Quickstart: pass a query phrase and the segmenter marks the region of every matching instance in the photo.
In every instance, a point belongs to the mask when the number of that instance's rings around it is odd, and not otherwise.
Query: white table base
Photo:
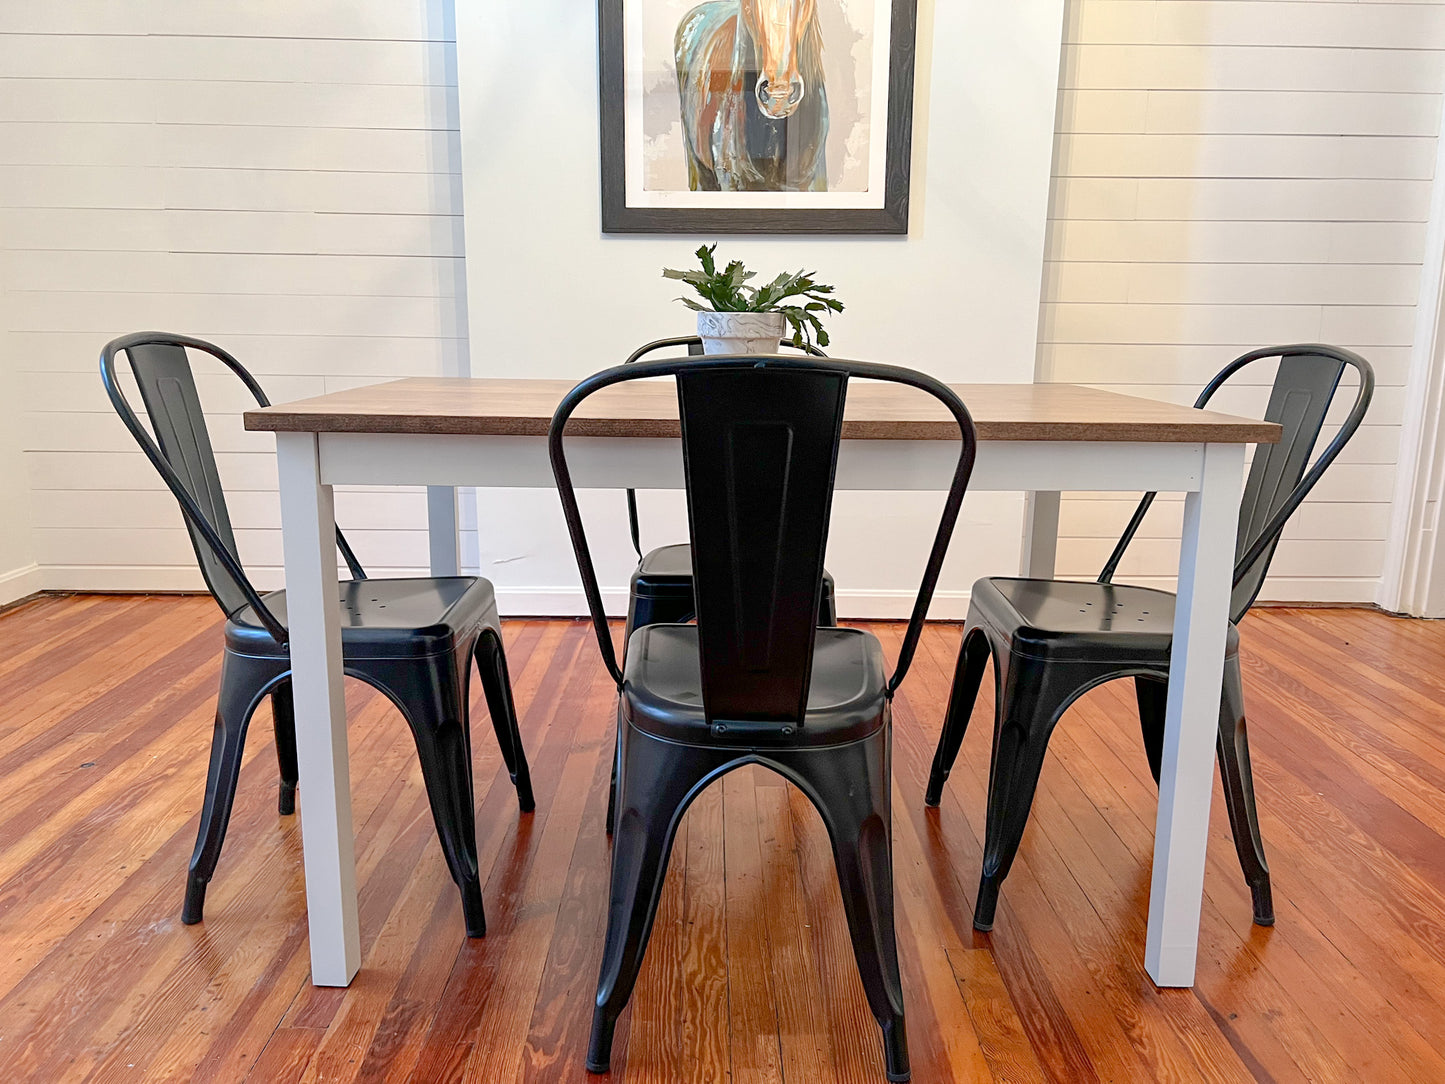
[[[1234,540],[1243,475],[1244,445],[1080,442],[982,442],[971,490],[1025,491],[1031,494],[1024,569],[1028,575],[1052,575],[1061,490],[1185,492],[1186,500],[1145,959],[1146,970],[1159,986],[1192,986],[1194,977]],[[553,482],[543,437],[277,433],[298,739],[302,825],[313,984],[347,986],[360,964],[354,850],[339,633],[332,491],[334,484],[427,485],[433,573],[450,574],[458,569],[455,486],[550,488]],[[855,490],[945,490],[957,451],[949,441],[844,441],[835,486]],[[569,442],[569,459],[578,488],[683,488],[682,462],[677,440],[579,437]]]

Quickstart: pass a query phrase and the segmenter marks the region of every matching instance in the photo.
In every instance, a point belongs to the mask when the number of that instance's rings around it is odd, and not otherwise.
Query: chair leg
[[[775,759],[793,767],[828,828],[856,961],[872,1013],[881,1028],[888,1081],[906,1081],[911,1078],[895,932],[891,842],[890,728],[884,727],[867,739],[844,746],[801,751]]]
[[[1008,679],[997,709],[988,793],[984,855],[974,918],[974,928],[988,932],[993,926],[999,892],[1019,849],[1037,788],[1051,732],[1065,708],[1089,682],[1068,667],[1049,668],[1015,656],[1008,662]]]
[[[276,747],[280,774],[278,805],[279,814],[285,816],[294,814],[296,790],[299,776],[293,698],[291,683],[289,677],[277,684],[272,690],[271,699]]]
[[[484,937],[486,928],[478,867],[473,800],[466,679],[471,663],[470,651],[460,657],[454,655],[414,660],[373,660],[361,674],[386,692],[400,708],[412,732],[437,833],[450,872],[461,893],[464,920],[468,938]]]
[[[958,657],[944,723],[934,757],[925,795],[925,805],[936,806],[940,805],[942,790],[960,749],[976,699],[990,652],[987,636],[978,627],[966,626]]]
[[[623,739],[620,762],[622,775],[613,843],[608,923],[586,1065],[590,1073],[608,1072],[615,1023],[630,998],[641,966],[658,905],[676,828],[695,785],[732,757],[732,753],[662,741],[629,729]]]
[[[492,723],[505,765],[518,794],[519,808],[525,813],[536,809],[528,765],[519,729],[502,639],[497,631],[489,627],[483,629],[478,639],[475,654]]]
[[[613,836],[615,819],[618,782],[618,763],[620,752],[620,735],[615,735],[610,777],[608,804],[605,821],[605,831],[608,837]]]
[[[821,627],[832,627],[837,625],[836,592],[835,583],[832,575],[825,572],[822,579],[818,622]]]
[[[1247,736],[1240,665],[1237,656],[1226,660],[1217,749],[1226,802],[1237,853],[1247,883],[1251,889],[1255,924],[1266,927],[1274,924],[1271,883],[1258,821]]]
[[[286,663],[281,660],[255,660],[227,653],[223,659],[220,691],[218,698],[205,794],[196,842],[189,868],[181,921],[188,925],[202,921],[206,890],[217,866],[232,809],[249,721],[259,700],[258,692]]]
[[[1144,675],[1136,675],[1134,681],[1142,734],[1146,753],[1153,778],[1157,785],[1160,779],[1167,701],[1167,680]]]
[[[674,597],[658,597],[638,595],[635,582],[630,593],[628,614],[624,632],[624,642],[622,663],[625,667],[626,651],[633,632],[637,629],[651,624],[670,623],[686,623],[694,618],[694,602],[692,596]],[[609,786],[609,798],[605,826],[606,835],[612,836],[614,831],[618,782],[618,756],[620,748],[620,734],[614,736],[613,766]]]

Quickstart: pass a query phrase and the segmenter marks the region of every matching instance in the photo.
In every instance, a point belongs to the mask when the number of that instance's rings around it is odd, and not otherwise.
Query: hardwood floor
[[[229,835],[201,926],[183,927],[178,916],[202,793],[218,674],[219,618],[209,598],[71,597],[41,599],[0,616],[0,1058],[5,1080],[367,1080],[581,1081],[603,926],[609,855],[604,829],[613,694],[583,622],[508,621],[505,635],[537,796],[537,812],[520,816],[475,684],[476,809],[489,935],[468,942],[431,822],[413,747],[398,713],[363,685],[348,685],[363,954],[362,972],[347,991],[309,985],[298,823],[275,813],[276,772],[267,708],[256,718]],[[1141,968],[1155,803],[1127,681],[1092,692],[1058,727],[1031,823],[990,936],[971,930],[992,724],[981,704],[939,811],[921,802],[958,641],[957,626],[932,626],[895,707],[895,865],[899,936],[915,1081],[1445,1080],[1445,626],[1359,611],[1263,610],[1246,619],[1243,646],[1257,785],[1279,923],[1256,929],[1218,795],[1212,819],[1197,987],[1158,991]],[[703,794],[683,822],[642,978],[616,1038],[614,1081],[883,1081],[881,1047],[854,968],[825,830],[806,800],[777,777],[744,769]],[[869,625],[896,652],[899,626]]]

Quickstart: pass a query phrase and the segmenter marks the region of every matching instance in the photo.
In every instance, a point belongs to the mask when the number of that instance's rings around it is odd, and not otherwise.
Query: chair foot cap
[[[535,800],[530,781],[526,780],[523,784],[517,787],[520,812],[529,813],[535,811]],[[515,786],[517,780],[513,779]]]
[[[195,925],[202,921],[207,882],[194,875],[188,875],[187,887],[182,911],[181,920],[184,925]]]
[[[1264,927],[1273,926],[1275,919],[1272,898],[1272,887],[1267,880],[1261,885],[1251,887],[1254,916],[1254,924]]]
[[[296,786],[281,782],[278,797],[278,814],[284,816],[295,814],[296,796]]]
[[[486,923],[479,881],[472,881],[461,886],[462,904],[465,925],[468,938],[483,938],[486,933]]]

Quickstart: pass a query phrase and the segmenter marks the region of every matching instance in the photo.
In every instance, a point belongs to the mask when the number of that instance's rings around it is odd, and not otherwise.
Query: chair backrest
[[[1285,524],[1360,426],[1374,392],[1374,374],[1369,362],[1351,351],[1322,344],[1298,344],[1257,349],[1234,360],[1214,377],[1196,399],[1195,408],[1202,408],[1228,380],[1253,363],[1278,358],[1278,366],[1264,418],[1282,426],[1281,442],[1257,446],[1244,488],[1237,534],[1230,619],[1237,622],[1244,616],[1260,591]],[[1310,459],[1347,367],[1359,374],[1354,403],[1324,451],[1310,466]],[[1108,582],[1153,499],[1153,493],[1145,495],[1100,576],[1100,582]]]
[[[649,354],[659,350],[686,347],[688,357],[704,356],[703,341],[699,335],[670,337],[652,341],[633,351],[623,363],[630,364],[636,363]],[[639,558],[644,556],[640,541],[640,530],[635,490],[628,488],[626,492],[629,520],[629,530],[632,543]],[[800,347],[794,347],[791,340],[784,339],[779,342],[782,348],[795,349],[814,357],[826,357],[823,351],[810,343],[806,343]]]
[[[249,604],[271,634],[284,644],[287,632],[263,602],[242,567],[188,351],[197,350],[220,360],[242,381],[260,406],[270,405],[260,385],[236,359],[214,344],[187,336],[156,332],[142,332],[115,339],[102,349],[99,365],[106,392],[119,416],[179,502],[205,582],[220,607],[229,616]],[[125,357],[135,378],[154,434],[148,432],[125,396],[117,375],[117,357]],[[364,573],[338,530],[338,545],[354,576],[364,579]]]
[[[889,690],[902,681],[913,656],[974,462],[976,439],[969,412],[948,387],[921,373],[897,367],[856,362],[753,355],[670,360],[615,367],[586,379],[566,396],[553,416],[548,449],[602,654],[614,681],[622,682],[563,447],[563,431],[576,406],[596,390],[627,380],[672,375],[677,383],[697,608],[704,708],[708,720],[801,725],[807,699],[835,470],[849,378],[858,377],[896,382],[919,388],[944,402],[958,423],[961,436],[957,466]]]

